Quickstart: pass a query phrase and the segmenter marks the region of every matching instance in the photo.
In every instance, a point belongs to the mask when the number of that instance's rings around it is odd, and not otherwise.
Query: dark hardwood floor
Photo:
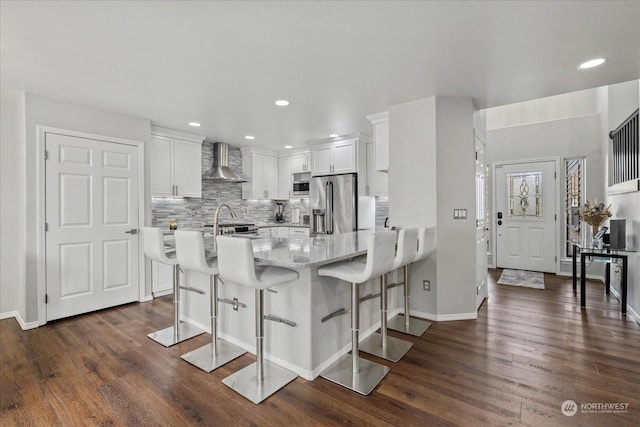
[[[617,299],[605,296],[602,283],[588,282],[587,310],[581,310],[569,278],[545,275],[546,290],[539,290],[496,285],[500,270],[489,271],[490,296],[480,309],[478,320],[435,323],[420,339],[392,333],[416,344],[398,364],[388,363],[392,370],[372,394],[366,398],[320,378],[312,382],[299,378],[260,405],[254,405],[221,383],[222,379],[255,359],[249,353],[208,375],[180,359],[181,354],[205,344],[210,338],[206,334],[167,349],[147,338],[145,334],[170,324],[172,316],[171,296],[141,304],[132,304],[55,322],[33,330],[21,331],[15,319],[0,320],[0,426],[75,426],[100,425],[147,426],[211,425],[215,426],[268,425],[502,425],[548,426],[553,425],[640,426],[640,327],[631,316],[621,316]],[[591,404],[591,414],[580,408],[581,403],[627,403],[626,413],[601,413]],[[578,414],[568,418],[559,410],[565,399],[578,402]]]

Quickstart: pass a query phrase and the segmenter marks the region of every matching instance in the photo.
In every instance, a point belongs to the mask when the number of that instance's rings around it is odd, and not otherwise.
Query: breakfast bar
[[[350,350],[351,336],[349,286],[339,285],[338,280],[318,275],[318,268],[324,265],[361,256],[367,252],[367,241],[371,230],[304,238],[252,238],[255,262],[294,269],[300,275],[296,281],[269,289],[265,296],[265,326],[266,330],[265,357],[309,380],[316,378],[324,369]],[[227,281],[219,286],[219,300],[228,304],[222,304],[219,316],[219,334],[221,338],[255,353],[254,312],[254,296],[251,290]],[[183,284],[203,290],[205,294],[182,292],[184,320],[208,331],[208,277],[196,272],[184,271]],[[379,328],[380,323],[378,294],[379,290],[379,279],[373,279],[361,287],[360,326],[362,340]],[[396,294],[392,292],[389,299],[390,317],[400,311]],[[213,235],[205,235],[208,256],[215,256]]]

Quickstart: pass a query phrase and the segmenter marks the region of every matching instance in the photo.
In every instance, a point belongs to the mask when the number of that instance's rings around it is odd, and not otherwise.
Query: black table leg
[[[610,295],[610,268],[611,264],[607,262],[605,265],[606,270],[605,275],[605,285],[606,295]]]
[[[623,256],[622,259],[623,266],[622,267],[622,272],[621,295],[622,293],[621,300],[621,313],[626,316],[627,294],[627,256]]]
[[[577,255],[578,247],[577,245],[573,245],[572,264],[572,281],[574,294],[576,292],[577,288]]]
[[[581,264],[580,269],[581,273],[580,278],[580,287],[581,285],[580,292],[581,306],[582,308],[586,308],[586,292],[585,275],[586,277],[585,254],[581,252]]]

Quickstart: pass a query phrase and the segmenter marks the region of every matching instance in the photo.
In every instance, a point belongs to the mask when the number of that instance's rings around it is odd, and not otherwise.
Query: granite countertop
[[[312,237],[282,238],[267,237],[263,238],[252,238],[255,261],[262,263],[276,266],[292,268],[316,266],[349,259],[366,253],[368,238],[372,231],[358,231],[354,232]],[[213,236],[205,234],[204,240],[207,259],[215,256]],[[167,253],[176,250],[168,246]]]

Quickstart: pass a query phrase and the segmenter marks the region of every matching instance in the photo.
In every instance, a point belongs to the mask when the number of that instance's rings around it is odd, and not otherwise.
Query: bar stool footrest
[[[420,319],[415,318],[411,318],[409,328],[406,328],[404,315],[400,314],[389,320],[387,327],[388,329],[411,335],[419,337],[423,335],[426,330],[431,326],[430,322]]]
[[[227,377],[222,380],[223,383],[255,404],[258,404],[295,379],[297,375],[290,371],[266,360],[263,361],[264,377],[262,381],[258,382],[256,376],[256,364],[255,362]]]
[[[218,338],[216,355],[212,354],[212,344],[210,343],[185,354],[181,356],[182,359],[188,362],[206,372],[209,373],[218,368],[246,353],[246,350]]]
[[[186,322],[180,322],[178,328],[177,340],[174,334],[174,327],[172,326],[166,328],[149,334],[147,336],[157,342],[167,347],[168,347],[204,333],[204,331]]]
[[[363,395],[369,395],[373,390],[390,370],[388,367],[362,358],[359,359],[359,365],[360,371],[354,374],[352,371],[352,358],[351,354],[345,354],[327,369],[321,373],[321,377]]]
[[[387,344],[386,348],[382,348],[382,335],[379,333],[373,333],[362,342],[360,344],[359,348],[361,352],[365,352],[384,359],[394,362],[398,362],[408,351],[413,345],[413,343],[393,337],[387,335]]]

